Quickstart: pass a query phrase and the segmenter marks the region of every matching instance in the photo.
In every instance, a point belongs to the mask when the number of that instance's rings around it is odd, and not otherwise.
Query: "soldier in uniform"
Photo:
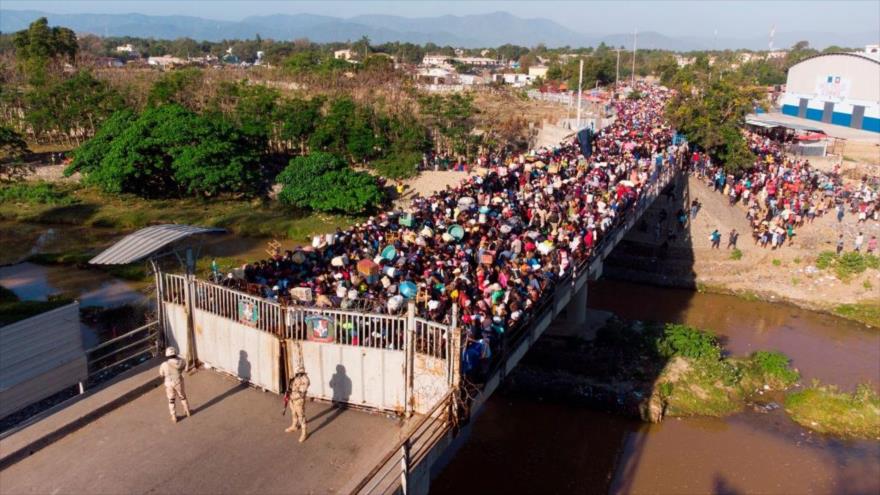
[[[307,435],[307,429],[305,411],[305,400],[310,381],[303,366],[299,366],[296,370],[295,376],[289,380],[286,396],[292,415],[292,424],[284,431],[290,433],[301,427],[301,434],[298,442],[303,442]]]
[[[175,406],[175,400],[179,398],[182,406],[187,417],[191,415],[184,389],[183,374],[187,366],[185,360],[178,357],[175,347],[167,347],[165,353],[167,360],[161,364],[159,370],[160,376],[164,377],[164,381],[166,396],[169,402],[169,410],[172,422],[177,423],[177,418]]]

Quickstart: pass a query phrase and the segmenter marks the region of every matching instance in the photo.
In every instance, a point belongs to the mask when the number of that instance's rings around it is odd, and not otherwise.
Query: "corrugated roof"
[[[825,134],[824,131],[816,127],[808,125],[793,123],[782,122],[769,119],[757,118],[759,117],[746,116],[746,124],[764,127],[782,127],[791,129]]]
[[[207,228],[185,225],[167,224],[148,227],[137,231],[125,237],[89,261],[90,264],[103,264],[107,265],[126,264],[144,259],[171,243],[189,236],[208,233],[223,233],[225,229],[213,228]]]

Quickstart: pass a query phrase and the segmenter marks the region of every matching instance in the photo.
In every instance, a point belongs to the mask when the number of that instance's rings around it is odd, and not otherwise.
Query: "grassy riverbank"
[[[834,386],[815,384],[811,387],[788,395],[785,402],[785,409],[793,420],[805,427],[818,432],[846,438],[863,438],[880,440],[880,397],[869,385],[860,385],[854,393],[839,392]]]
[[[246,200],[229,197],[204,199],[192,198],[152,200],[130,195],[106,195],[95,189],[68,184],[33,184],[8,192],[0,200],[0,219],[22,223],[39,224],[68,225],[128,231],[159,223],[176,223],[225,228],[238,235],[250,237],[278,237],[303,240],[310,234],[338,226],[344,226],[356,221],[356,217],[314,213],[286,207],[269,200]]]
[[[662,356],[666,356],[669,360],[655,384],[654,394],[658,395],[666,414],[672,416],[722,416],[741,410],[747,402],[767,391],[783,391],[798,381],[799,373],[790,367],[788,356],[774,351],[758,351],[745,358],[733,358],[724,355],[718,339],[711,333],[687,326],[666,324],[659,348]]]

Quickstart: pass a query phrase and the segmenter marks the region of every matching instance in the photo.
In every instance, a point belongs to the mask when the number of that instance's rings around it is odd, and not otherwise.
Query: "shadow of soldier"
[[[336,370],[330,380],[329,384],[333,392],[332,400],[334,407],[333,413],[327,416],[322,423],[312,430],[312,435],[336,419],[344,410],[351,396],[352,390],[352,380],[347,376],[345,367],[342,365],[337,365]]]

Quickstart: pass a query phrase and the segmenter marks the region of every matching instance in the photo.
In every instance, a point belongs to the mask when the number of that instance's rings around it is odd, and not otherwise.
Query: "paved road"
[[[283,433],[290,420],[289,412],[282,418],[280,398],[276,395],[240,386],[236,380],[210,371],[200,371],[187,379],[187,392],[195,414],[175,425],[169,421],[163,387],[156,389],[24,460],[0,472],[0,494],[9,495],[24,493],[59,494],[183,493],[196,494],[293,493],[297,494],[344,492],[365,475],[398,438],[399,422],[384,416],[334,408],[322,403],[307,403],[307,412],[311,435],[303,444],[297,443],[297,435]]]

